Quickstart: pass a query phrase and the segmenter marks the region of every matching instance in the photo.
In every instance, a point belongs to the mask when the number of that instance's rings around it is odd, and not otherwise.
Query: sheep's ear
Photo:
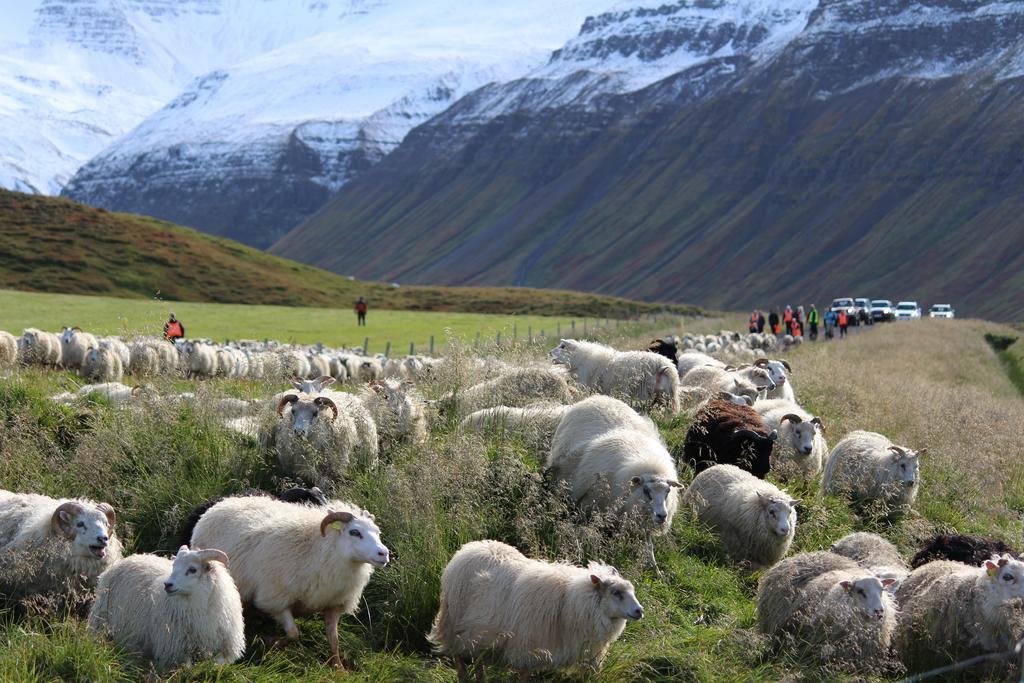
[[[593,586],[600,588],[603,584],[601,579],[597,575],[591,574],[590,579]]]
[[[788,501],[788,503],[790,507],[795,507],[802,502],[802,499],[792,499]]]
[[[847,592],[849,592],[852,586],[852,582],[848,580],[844,580],[839,582],[839,585]]]
[[[321,389],[325,387],[335,383],[335,378],[331,376],[324,375],[324,376],[319,377],[317,381]]]
[[[813,417],[810,422],[814,424],[824,432],[825,428],[822,421],[821,421],[820,417]]]
[[[634,487],[639,486],[643,483],[643,479],[641,477],[637,476],[633,476],[631,479],[631,485]]]
[[[886,578],[881,580],[882,586],[884,587],[888,587],[890,586],[896,582],[896,580],[891,578]]]
[[[295,389],[300,389],[302,384],[302,379],[296,376],[297,377],[292,377],[290,381],[292,385]]]
[[[372,521],[375,521],[375,516],[367,510],[364,509],[362,512],[362,517],[366,518]]]
[[[673,480],[668,480],[666,483],[672,488],[683,488],[683,485],[677,481]]]
[[[189,552],[189,546],[187,545],[181,545],[177,553],[178,557],[179,556],[185,553]]]
[[[998,571],[999,567],[997,563],[991,560],[986,560],[984,564],[987,574],[991,577],[995,577]]]
[[[921,449],[915,453],[910,457],[913,459],[917,459],[922,455],[926,453],[927,453],[928,449],[924,448],[925,449]]]

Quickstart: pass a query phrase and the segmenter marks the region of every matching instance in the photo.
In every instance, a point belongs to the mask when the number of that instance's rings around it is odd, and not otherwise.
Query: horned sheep
[[[777,439],[777,432],[769,428],[757,412],[753,408],[716,398],[708,403],[696,413],[687,433],[684,445],[684,458],[687,464],[699,473],[716,464],[735,464],[763,479],[770,470],[772,450]]]
[[[854,431],[838,443],[832,451],[825,466],[821,484],[822,493],[847,497],[856,503],[878,505],[888,514],[898,513],[910,508],[917,496],[920,482],[919,458],[927,449],[916,451],[893,445],[889,439],[880,434],[863,431]]]
[[[0,490],[0,593],[16,599],[39,594],[70,594],[82,590],[91,590],[100,574],[121,557],[121,544],[115,533],[116,512],[109,504],[83,499],[55,499],[35,494],[21,494]]]
[[[611,645],[623,633],[627,621],[643,618],[643,609],[636,597],[633,585],[610,566],[594,563],[585,568],[530,559],[511,546],[492,540],[468,542],[451,559],[442,575],[440,607],[428,638],[438,651],[456,658],[461,680],[466,678],[466,661],[485,654],[493,654],[505,665],[520,672],[524,679],[534,672],[580,666],[598,669]]]
[[[802,477],[806,481],[818,481],[821,474],[824,459],[828,454],[828,447],[824,437],[824,427],[820,418],[815,417],[795,403],[782,399],[755,402],[754,408],[762,417],[769,428],[777,431],[778,437],[773,453],[773,467],[782,478]]]
[[[555,364],[566,366],[574,379],[580,384],[602,393],[628,401],[639,407],[648,408],[656,404],[665,404],[672,413],[679,412],[679,377],[673,363],[663,356],[649,351],[634,351],[620,352],[610,347],[592,342],[563,339],[550,353]]]
[[[338,621],[342,615],[354,613],[374,569],[385,566],[389,560],[389,550],[380,542],[380,532],[371,513],[346,502],[330,500],[326,514],[323,508],[292,504],[259,496],[230,498],[215,505],[200,517],[192,536],[192,547],[218,547],[233,559],[231,572],[243,601],[274,617],[290,639],[296,639],[299,633],[293,617],[297,613],[323,613],[333,665],[340,667]]]
[[[278,402],[277,411],[280,419],[274,425],[269,435],[277,453],[279,463],[286,474],[296,476],[314,484],[324,486],[345,473],[355,452],[359,437],[354,420],[349,414],[341,411],[333,400],[325,396],[308,397],[295,394],[287,394]]]
[[[797,526],[796,506],[799,502],[774,486],[733,465],[717,465],[698,474],[683,495],[698,521],[715,531],[724,550],[735,561],[749,564],[754,569],[771,566],[785,556],[792,542]]]
[[[229,557],[217,549],[190,550],[183,545],[173,560],[147,554],[133,555],[115,564],[100,576],[96,592],[97,598],[89,614],[88,629],[94,635],[108,637],[121,647],[153,660],[163,670],[212,658],[218,664],[230,663],[241,657],[245,648],[244,627],[241,598],[227,567]]]

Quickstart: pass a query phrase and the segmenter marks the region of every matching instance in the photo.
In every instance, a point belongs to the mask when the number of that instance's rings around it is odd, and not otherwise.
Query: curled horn
[[[754,366],[759,367],[766,367],[770,361],[766,358],[760,358],[754,361]]]
[[[299,397],[294,394],[288,394],[283,397],[279,403],[277,409],[278,414],[283,417],[283,411],[286,405],[291,404],[297,403],[299,401]]]
[[[734,366],[730,365],[726,365],[723,369],[727,372],[731,372],[736,370],[737,368]]]
[[[333,413],[332,421],[338,417],[338,409],[335,403],[331,399],[324,396],[320,396],[314,399],[313,403],[318,406],[326,406],[332,409]]]
[[[73,327],[69,328],[74,331],[83,332],[82,328],[81,328],[77,326],[73,326]]]
[[[928,448],[924,448],[917,451],[914,456],[915,458],[920,456],[928,452]]]
[[[907,454],[903,448],[893,445],[887,449],[900,456],[906,456]]]
[[[749,363],[745,363],[736,367],[736,370],[740,370],[752,367]]]
[[[792,369],[789,363],[785,360],[780,361],[787,371],[788,372],[792,372]]]
[[[347,525],[354,517],[352,513],[345,511],[332,511],[327,514],[321,522],[320,527],[321,536],[326,536],[326,530],[329,525],[335,522],[340,522]]]
[[[202,550],[196,551],[198,558],[201,562],[215,561],[220,562],[227,567],[228,565],[228,555],[219,549],[204,549]]]
[[[785,415],[780,419],[780,423],[788,420],[795,424],[799,424],[803,421],[801,417],[795,414],[790,413]]]
[[[97,505],[98,509],[103,512],[107,519],[109,527],[112,529],[116,523],[116,513],[113,507],[109,503],[103,502]]]
[[[70,540],[74,538],[75,534],[73,530],[61,517],[62,513],[66,513],[72,517],[78,515],[84,508],[79,502],[69,501],[58,506],[51,517],[51,524],[54,529],[63,535],[66,539]]]
[[[731,435],[731,440],[736,440],[740,438],[748,438],[760,441],[766,437],[763,435],[749,429],[741,428],[743,429],[738,429]]]

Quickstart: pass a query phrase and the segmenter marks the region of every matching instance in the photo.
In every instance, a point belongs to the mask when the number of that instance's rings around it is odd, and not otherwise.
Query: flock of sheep
[[[338,618],[355,612],[373,572],[391,559],[372,513],[347,501],[327,499],[323,493],[354,467],[373,469],[395,446],[425,444],[431,419],[456,414],[464,432],[515,433],[543,455],[551,476],[582,511],[632,519],[642,527],[654,571],[656,539],[670,533],[681,504],[689,520],[713,531],[723,553],[745,571],[762,570],[757,596],[758,627],[784,647],[868,672],[896,658],[911,667],[956,653],[974,654],[1007,650],[1024,634],[1024,565],[1011,548],[989,539],[961,536],[932,537],[910,564],[882,536],[861,532],[844,537],[828,550],[790,555],[801,502],[767,480],[810,483],[826,495],[840,497],[860,512],[897,524],[918,497],[921,450],[896,445],[880,433],[853,431],[828,450],[823,421],[797,403],[788,362],[776,356],[786,345],[770,335],[728,333],[655,340],[647,350],[619,351],[599,343],[567,339],[550,351],[551,364],[479,360],[482,382],[426,401],[417,385],[446,364],[445,358],[382,359],[345,351],[261,344],[170,343],[146,338],[125,342],[66,328],[61,336],[27,329],[20,339],[0,331],[0,366],[17,362],[75,369],[116,404],[163,399],[120,384],[123,373],[289,378],[291,387],[265,399],[224,403],[224,425],[259,444],[286,475],[305,484],[274,497],[261,492],[209,501],[195,510],[182,531],[182,546],[173,560],[145,554],[122,557],[114,509],[106,503],[0,491],[0,593],[12,599],[74,591],[94,591],[88,629],[154,661],[162,670],[206,659],[233,662],[244,653],[243,603],[272,616],[291,640],[298,636],[296,615],[323,614],[333,664],[340,666]],[[467,676],[467,665],[486,656],[523,674],[583,665],[596,669],[627,623],[645,614],[633,584],[611,566],[592,562],[587,568],[532,559],[496,539],[469,542],[453,555],[441,578],[440,607],[427,639]],[[674,457],[649,414],[692,414],[683,452]],[[335,390],[344,382],[358,385],[356,392]]]

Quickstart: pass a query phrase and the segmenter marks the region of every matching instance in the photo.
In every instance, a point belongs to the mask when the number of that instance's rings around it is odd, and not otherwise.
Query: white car
[[[871,302],[873,320],[878,321],[892,321],[894,314],[892,301],[887,300],[882,300],[878,299]]]
[[[929,317],[934,318],[944,318],[951,319],[955,317],[953,308],[948,304],[935,304],[931,306],[929,313]]]
[[[916,301],[902,301],[897,304],[895,311],[895,320],[911,320],[921,318],[921,310]]]

